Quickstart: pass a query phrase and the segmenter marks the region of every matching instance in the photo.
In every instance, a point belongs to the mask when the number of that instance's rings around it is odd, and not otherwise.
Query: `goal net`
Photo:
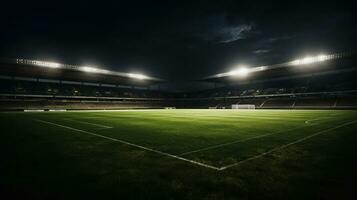
[[[253,104],[232,104],[232,109],[255,109],[255,105]]]

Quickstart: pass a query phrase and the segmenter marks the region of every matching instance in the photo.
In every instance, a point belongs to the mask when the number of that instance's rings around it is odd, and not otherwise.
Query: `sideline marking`
[[[203,167],[219,171],[220,169],[221,168],[217,167],[199,162],[171,154],[157,150],[146,147],[132,143],[122,140],[113,138],[106,136],[87,131],[58,124],[51,122],[38,119],[34,119],[35,121],[43,123],[48,124],[67,129],[72,130],[94,136],[107,139],[113,141],[128,145],[129,146],[137,147],[137,148],[146,150],[152,152],[162,155],[177,159],[183,161]]]
[[[113,127],[108,126],[99,124],[86,122],[82,121],[75,120],[73,119],[67,119],[69,118],[65,119],[66,120],[75,122],[85,124],[87,124],[103,128],[108,128],[106,129],[113,128]]]
[[[254,160],[259,158],[276,151],[279,150],[284,149],[288,147],[302,142],[311,138],[322,134],[329,131],[337,129],[343,127],[353,124],[357,122],[357,120],[355,120],[353,121],[344,123],[334,127],[323,130],[302,138],[289,143],[284,145],[279,146],[267,151],[257,155],[248,158],[232,164],[220,167],[219,170],[223,170],[239,165],[248,161]]]

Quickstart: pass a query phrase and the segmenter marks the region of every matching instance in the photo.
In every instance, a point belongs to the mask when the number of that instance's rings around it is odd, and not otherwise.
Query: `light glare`
[[[34,64],[40,66],[52,68],[57,68],[61,67],[61,64],[59,63],[52,62],[38,61],[34,61]]]
[[[320,55],[319,55],[315,57],[311,57],[311,56],[300,59],[295,60],[291,62],[294,65],[303,65],[319,62],[323,62],[327,60],[328,58],[328,56],[322,54]]]
[[[263,71],[267,70],[268,67],[266,66],[259,66],[261,67],[256,67],[251,70],[255,71]]]
[[[326,60],[327,60],[327,56],[325,55],[319,55],[317,58],[318,61],[322,62]]]
[[[301,64],[309,64],[314,62],[316,60],[312,57],[306,57],[302,59]]]
[[[80,68],[82,71],[92,73],[107,73],[110,71],[106,70],[97,68],[88,66],[84,66]]]
[[[148,78],[148,77],[142,74],[130,73],[128,74],[130,78],[138,79],[142,80]]]
[[[240,67],[239,69],[228,72],[228,75],[232,76],[245,77],[250,73],[248,72],[250,72],[248,68],[244,67]]]

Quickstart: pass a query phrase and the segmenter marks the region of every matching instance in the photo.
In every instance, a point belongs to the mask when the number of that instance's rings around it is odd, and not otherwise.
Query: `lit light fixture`
[[[322,54],[320,55],[319,55],[315,57],[307,57],[300,59],[295,60],[291,62],[294,65],[302,65],[309,64],[313,63],[326,61],[328,58],[328,56]]]
[[[315,58],[313,57],[306,57],[301,60],[301,64],[307,64],[314,63],[315,62]]]
[[[142,74],[130,73],[127,75],[131,78],[137,79],[141,80],[149,78],[148,77]]]
[[[87,66],[84,66],[80,67],[80,71],[81,70],[85,72],[92,73],[109,73],[109,71],[107,70],[101,69],[94,67]]]
[[[39,66],[47,67],[52,68],[58,68],[62,66],[60,63],[51,62],[39,61],[33,61],[33,64]]]
[[[328,59],[329,58],[325,55],[319,55],[317,58],[318,61],[321,62],[322,62]]]
[[[249,74],[250,70],[246,67],[242,67],[238,68],[237,70],[235,70],[228,72],[228,75],[231,76],[245,77]]]

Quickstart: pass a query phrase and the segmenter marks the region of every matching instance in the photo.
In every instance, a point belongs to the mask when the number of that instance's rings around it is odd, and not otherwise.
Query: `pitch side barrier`
[[[339,91],[323,92],[317,92],[297,93],[293,93],[277,94],[257,95],[251,95],[231,96],[227,96],[213,97],[193,98],[184,98],[182,99],[191,100],[213,100],[232,99],[243,99],[256,98],[275,97],[288,97],[305,96],[324,95],[332,95],[351,94],[357,94],[357,90],[347,90],[343,91]]]
[[[147,100],[154,101],[168,100],[164,98],[141,98],[121,97],[105,97],[85,96],[73,96],[53,95],[40,95],[20,94],[0,94],[0,97],[4,97],[23,98],[36,98],[55,99],[71,99],[80,100],[84,99],[99,100],[126,100],[145,101],[149,101]]]
[[[278,94],[253,95],[230,96],[209,97],[189,98],[143,98],[137,97],[139,98],[131,97],[106,97],[84,96],[74,96],[52,95],[41,95],[19,94],[0,94],[0,97],[13,97],[14,99],[19,98],[35,98],[58,99],[67,99],[80,100],[84,99],[99,100],[124,100],[147,101],[160,101],[175,100],[173,101],[182,100],[211,100],[234,99],[244,99],[255,98],[278,97],[288,97],[307,96],[330,95],[353,94],[357,94],[357,90],[345,90],[341,91],[321,92],[292,93]]]

